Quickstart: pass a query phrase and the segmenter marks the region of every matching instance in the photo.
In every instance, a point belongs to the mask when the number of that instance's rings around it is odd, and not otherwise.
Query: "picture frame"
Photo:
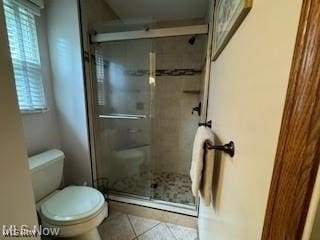
[[[243,21],[251,9],[253,4],[253,0],[217,0],[215,5],[214,12],[214,18],[213,41],[212,56],[212,60],[215,61],[219,56],[228,43]]]

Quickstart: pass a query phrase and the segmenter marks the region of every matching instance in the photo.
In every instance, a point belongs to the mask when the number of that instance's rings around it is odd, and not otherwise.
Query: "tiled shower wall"
[[[200,100],[200,85],[202,74],[198,73],[194,75],[168,76],[156,76],[156,83],[155,106],[155,117],[152,122],[151,137],[151,155],[155,170],[161,172],[163,171],[184,174],[189,174],[192,152],[193,141],[199,119],[198,114],[191,115],[192,108],[196,106]],[[181,36],[177,37],[163,38],[154,39],[154,50],[156,54],[156,69],[189,69],[202,70],[204,59],[205,39],[201,36],[196,37],[194,45],[187,43],[191,36]]]

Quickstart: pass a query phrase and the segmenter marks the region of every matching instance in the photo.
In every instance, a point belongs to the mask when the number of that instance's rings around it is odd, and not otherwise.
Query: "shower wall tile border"
[[[187,69],[180,68],[178,69],[160,69],[156,70],[156,76],[188,76],[201,75],[202,71],[201,69],[193,69],[185,68]],[[149,74],[149,70],[137,70],[135,71],[126,71],[126,73],[130,76],[145,76]]]

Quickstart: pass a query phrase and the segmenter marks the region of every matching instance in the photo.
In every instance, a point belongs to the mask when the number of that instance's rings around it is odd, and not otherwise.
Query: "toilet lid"
[[[105,202],[104,196],[98,191],[94,188],[82,186],[69,186],[60,191],[42,204],[40,208],[42,213],[46,218],[57,221],[73,221],[85,218],[90,216],[97,212],[104,204]]]

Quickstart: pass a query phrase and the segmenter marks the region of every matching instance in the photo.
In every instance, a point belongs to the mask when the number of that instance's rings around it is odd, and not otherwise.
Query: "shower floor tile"
[[[154,199],[159,200],[176,203],[191,205],[195,205],[195,199],[192,194],[191,189],[191,181],[189,175],[166,172],[154,172],[148,173],[146,172],[139,175],[135,175],[130,177],[122,178],[115,181],[110,184],[110,190],[115,191],[134,194],[139,195],[150,197]]]

